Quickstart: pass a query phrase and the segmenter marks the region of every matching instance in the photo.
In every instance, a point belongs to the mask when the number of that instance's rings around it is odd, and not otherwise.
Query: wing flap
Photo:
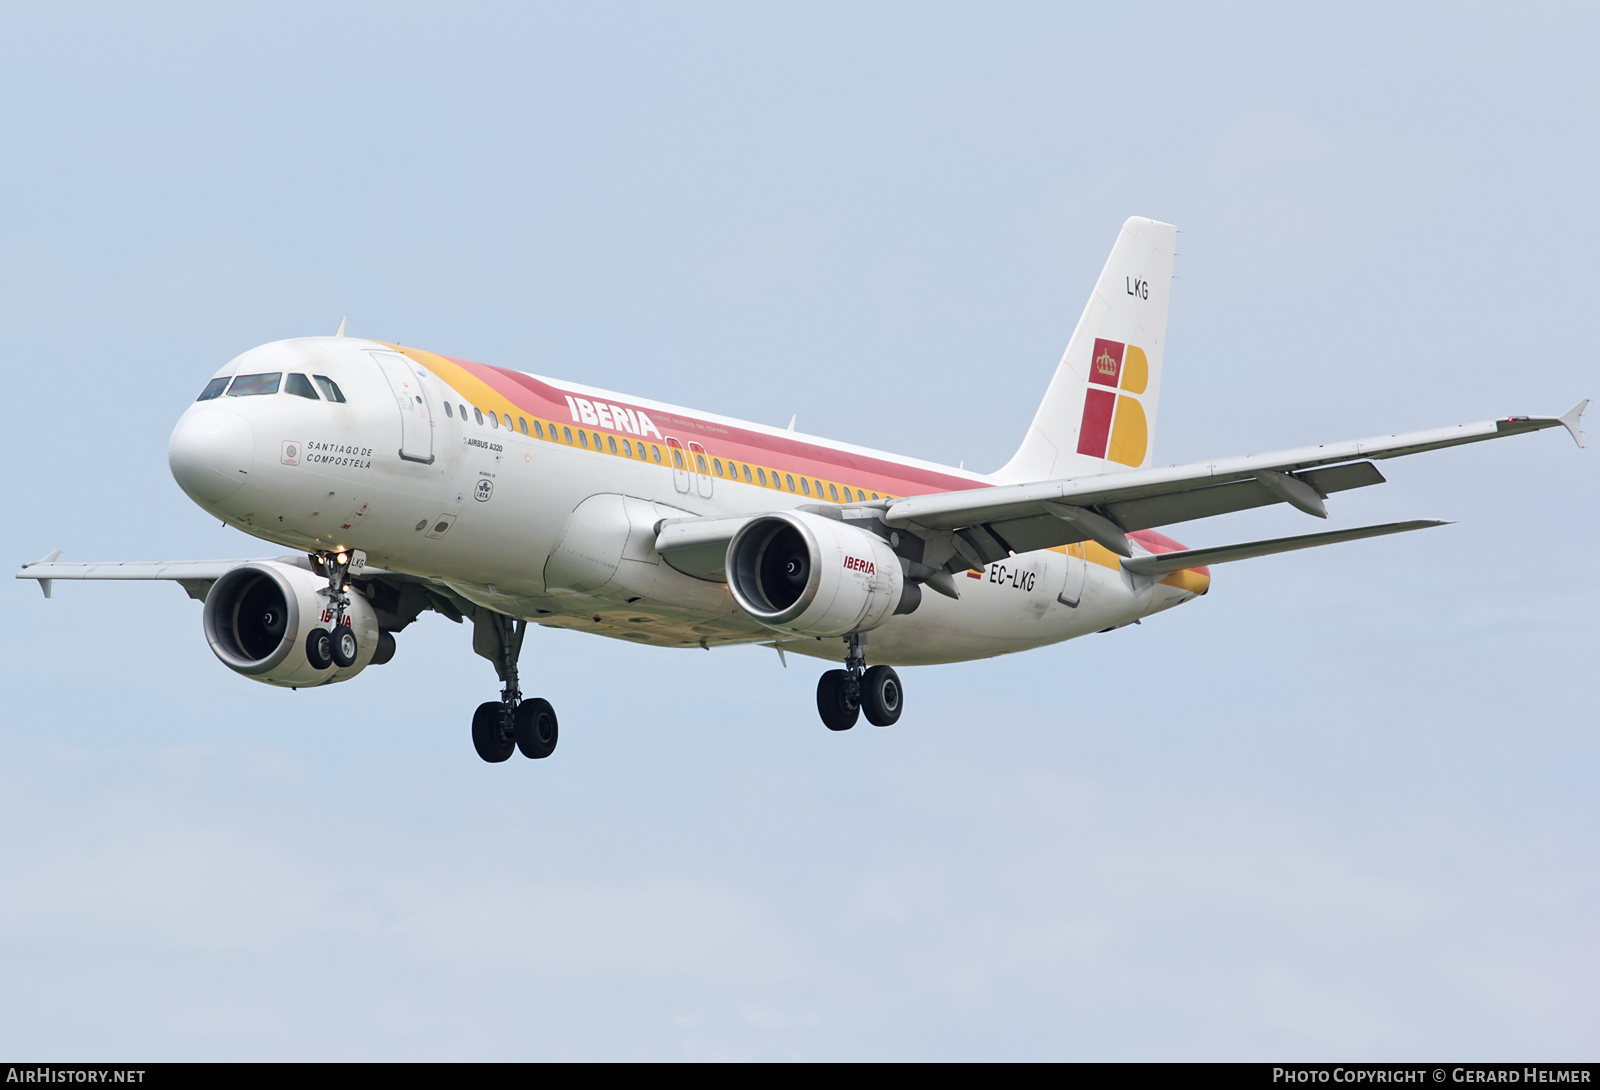
[[[1444,520],[1427,519],[1407,521],[1215,547],[1164,553],[1122,561],[1122,567],[1133,574],[1145,576],[1160,575],[1187,569],[1290,551],[1434,527],[1450,524]]]

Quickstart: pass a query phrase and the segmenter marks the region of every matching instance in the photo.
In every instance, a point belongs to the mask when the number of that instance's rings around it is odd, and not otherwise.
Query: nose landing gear
[[[332,631],[321,627],[313,628],[308,634],[305,648],[308,661],[317,670],[326,670],[336,665],[341,668],[353,666],[358,659],[359,645],[353,630],[345,621],[345,613],[350,601],[346,591],[349,568],[365,554],[341,552],[335,553],[324,551],[310,555],[314,564],[320,564],[328,577],[328,588],[322,592],[329,600],[328,613],[334,623]]]
[[[850,730],[856,723],[859,715],[864,712],[869,722],[880,727],[890,726],[899,719],[903,705],[903,691],[897,673],[885,664],[865,669],[865,635],[856,633],[844,637],[847,647],[845,669],[826,671],[819,680],[817,694],[818,709],[825,726],[834,731]]]

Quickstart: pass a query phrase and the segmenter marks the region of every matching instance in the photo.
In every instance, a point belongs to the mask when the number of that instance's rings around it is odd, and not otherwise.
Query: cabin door
[[[401,420],[401,441],[399,456],[405,460],[426,464],[434,462],[433,443],[433,423],[431,406],[419,375],[409,360],[399,354],[386,352],[369,353],[379,367],[395,397]]]

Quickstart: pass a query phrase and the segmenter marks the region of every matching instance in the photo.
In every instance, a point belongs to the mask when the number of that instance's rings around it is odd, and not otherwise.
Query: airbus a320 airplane
[[[472,742],[484,761],[548,757],[557,744],[557,716],[547,700],[521,696],[517,664],[529,622],[676,649],[754,643],[840,662],[818,682],[817,708],[830,730],[896,723],[904,702],[896,665],[944,663],[1011,653],[1127,625],[1207,593],[1210,564],[1441,525],[1425,519],[1190,550],[1155,528],[1279,502],[1323,519],[1330,494],[1384,482],[1373,461],[1564,425],[1581,447],[1581,403],[1561,417],[1513,416],[1476,424],[1176,466],[1150,467],[1177,230],[1169,224],[1133,217],[1123,227],[1020,448],[1001,470],[984,475],[380,341],[337,336],[280,341],[245,352],[220,369],[175,424],[168,459],[178,485],[208,513],[297,555],[262,560],[60,563],[56,553],[20,571],[50,595],[54,579],[172,579],[203,604],[203,629],[214,654],[233,671],[270,685],[306,687],[345,681],[395,656],[397,634],[428,609],[473,625],[473,650],[493,662],[504,689],[472,717]]]

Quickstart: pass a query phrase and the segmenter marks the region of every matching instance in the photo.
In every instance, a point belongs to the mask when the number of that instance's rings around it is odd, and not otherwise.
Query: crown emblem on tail
[[[1108,352],[1103,351],[1094,361],[1095,368],[1099,373],[1110,376],[1116,376],[1119,361]]]

